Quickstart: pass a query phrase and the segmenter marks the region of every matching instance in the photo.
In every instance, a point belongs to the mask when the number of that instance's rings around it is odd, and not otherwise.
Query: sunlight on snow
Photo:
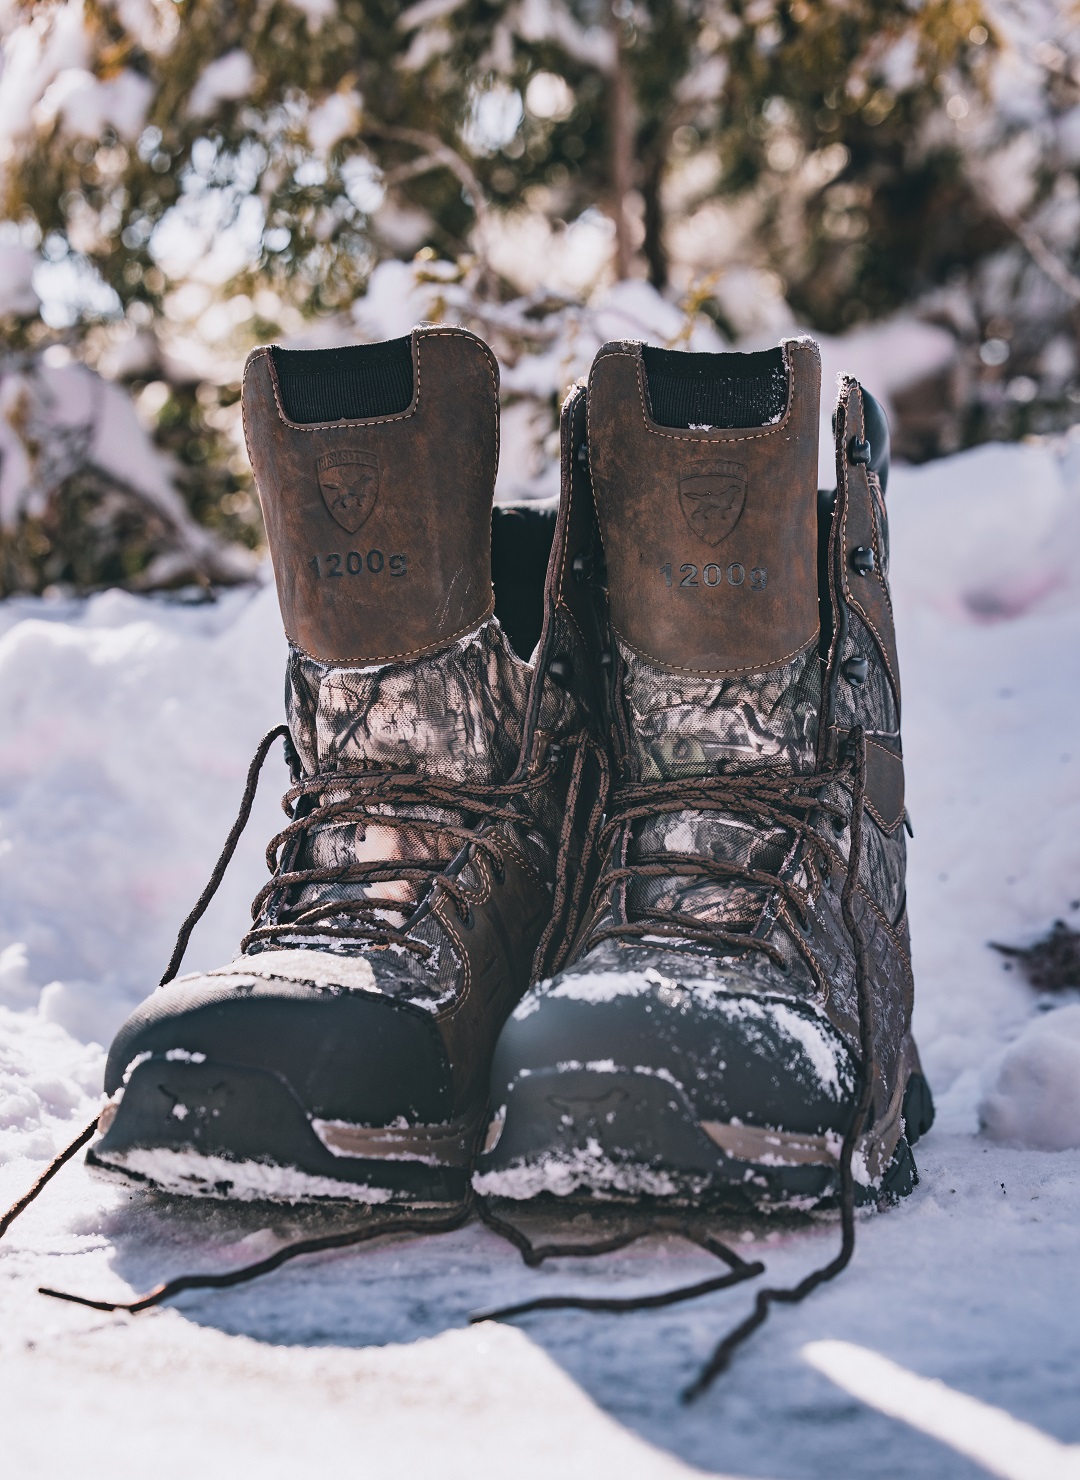
[[[942,1442],[1004,1480],[1080,1480],[1080,1446],[1066,1445],[1030,1425],[1015,1418],[1002,1409],[952,1389],[940,1380],[921,1377],[875,1352],[852,1343],[828,1340],[809,1343],[801,1351],[807,1362],[854,1397]]]

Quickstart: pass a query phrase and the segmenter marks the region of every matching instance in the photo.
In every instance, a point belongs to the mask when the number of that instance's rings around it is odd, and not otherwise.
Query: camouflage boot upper
[[[288,821],[267,850],[272,876],[253,904],[253,924],[231,964],[172,982],[155,992],[123,1026],[110,1052],[105,1090],[114,1098],[91,1160],[172,1189],[241,1196],[456,1200],[464,1196],[478,1132],[484,1128],[491,1051],[499,1029],[559,929],[573,929],[568,878],[588,847],[575,823],[585,804],[578,753],[588,739],[587,670],[567,659],[557,683],[513,646],[493,610],[491,520],[498,447],[497,368],[487,347],[463,330],[426,329],[392,344],[313,352],[257,351],[247,365],[244,395],[245,420],[289,643],[286,743],[294,782],[284,798]],[[564,649],[551,601],[545,610],[542,565],[528,592],[547,645]],[[551,526],[523,521],[532,538],[545,557]],[[515,586],[511,608],[533,620]],[[496,587],[519,579],[495,569]]]
[[[864,393],[846,380],[836,416],[839,492],[819,499],[816,484],[820,368],[816,345],[796,340],[766,354],[705,356],[610,344],[597,357],[588,388],[588,452],[607,569],[611,725],[617,773],[603,834],[604,867],[568,966],[530,991],[501,1033],[491,1084],[496,1113],[477,1186],[510,1197],[588,1192],[810,1204],[835,1193],[840,1146],[856,1112],[863,1064],[868,1062],[874,1096],[852,1162],[864,1196],[873,1188],[906,1189],[914,1172],[908,1144],[929,1121],[929,1104],[910,1033],[912,989],[906,920],[903,776],[883,490],[864,425]],[[883,416],[879,417],[877,469],[887,469]],[[852,844],[859,858],[849,883]]]

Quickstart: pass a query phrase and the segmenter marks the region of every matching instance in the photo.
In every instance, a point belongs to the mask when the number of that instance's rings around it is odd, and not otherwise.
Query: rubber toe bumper
[[[505,1026],[495,1052],[491,1096],[494,1109],[475,1183],[481,1191],[513,1197],[585,1191],[699,1198],[710,1193],[759,1201],[819,1200],[833,1189],[837,1153],[853,1112],[856,1068],[843,1040],[825,1020],[789,1001],[725,991],[697,982],[693,992],[651,971],[626,975],[625,990],[591,989],[588,976],[557,979],[553,988],[530,993]]]
[[[209,1060],[266,1070],[284,1079],[309,1115],[371,1125],[385,1124],[397,1118],[425,1122],[447,1119],[451,1111],[450,1067],[431,1013],[393,997],[315,986],[282,978],[248,979],[250,985],[236,986],[231,979],[199,976],[173,983],[150,996],[122,1026],[109,1052],[104,1089],[110,1096],[118,1090],[130,1065],[143,1054],[200,1054]]]
[[[105,1089],[113,1099],[103,1119],[104,1138],[91,1151],[89,1161],[172,1190],[242,1196],[398,1198],[456,1200],[464,1194],[477,1133],[482,1129],[483,1105],[454,1107],[450,1065],[431,1013],[387,995],[315,986],[281,978],[232,979],[198,976],[172,984],[149,997],[120,1030],[109,1054]]]
[[[216,1062],[152,1056],[135,1067],[114,1114],[103,1117],[104,1134],[88,1153],[89,1165],[172,1193],[296,1202],[330,1198],[379,1203],[391,1201],[457,1202],[464,1196],[480,1117],[446,1126],[371,1129],[327,1123],[309,1115],[284,1077],[266,1069]]]

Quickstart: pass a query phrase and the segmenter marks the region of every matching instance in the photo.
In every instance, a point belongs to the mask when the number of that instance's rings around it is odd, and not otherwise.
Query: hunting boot
[[[567,967],[530,990],[503,1029],[493,1062],[492,1119],[474,1186],[505,1198],[582,1194],[809,1207],[836,1197],[846,1135],[849,1193],[858,1199],[910,1190],[915,1169],[909,1146],[933,1115],[911,1033],[912,985],[905,901],[905,822],[898,671],[887,572],[885,417],[854,379],[843,380],[835,421],[838,491],[819,497],[816,486],[821,363],[814,343],[794,339],[767,353],[700,355],[611,343],[595,359],[588,386],[588,455],[607,568],[611,729],[617,769],[602,835],[603,870]]]
[[[498,450],[498,371],[482,341],[461,329],[423,328],[387,344],[318,351],[257,350],[246,366],[242,407],[289,646],[284,735],[293,780],[284,802],[288,823],[267,848],[272,877],[253,902],[253,923],[232,963],[163,984],[125,1022],[109,1052],[105,1088],[110,1097],[89,1162],[173,1192],[293,1201],[326,1198],[442,1204],[463,1199],[486,1112],[491,1054],[497,1033],[561,928],[572,929],[567,884],[582,862],[578,816],[599,773],[587,750],[588,674],[543,582],[554,522],[508,510],[495,543],[514,568],[496,571],[518,651],[493,612],[492,505]],[[543,663],[527,661],[539,634]]]

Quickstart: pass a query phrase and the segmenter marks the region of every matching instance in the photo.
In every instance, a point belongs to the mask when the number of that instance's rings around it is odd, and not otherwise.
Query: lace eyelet
[[[471,906],[467,905],[464,913],[458,911],[460,921],[466,930],[470,930],[474,927],[475,921],[474,913]]]
[[[489,866],[492,878],[496,885],[500,886],[504,884],[505,880],[505,868],[501,858],[497,856],[489,856]]]
[[[832,830],[836,836],[842,836],[847,829],[847,820],[840,817],[834,816],[831,820]]]

